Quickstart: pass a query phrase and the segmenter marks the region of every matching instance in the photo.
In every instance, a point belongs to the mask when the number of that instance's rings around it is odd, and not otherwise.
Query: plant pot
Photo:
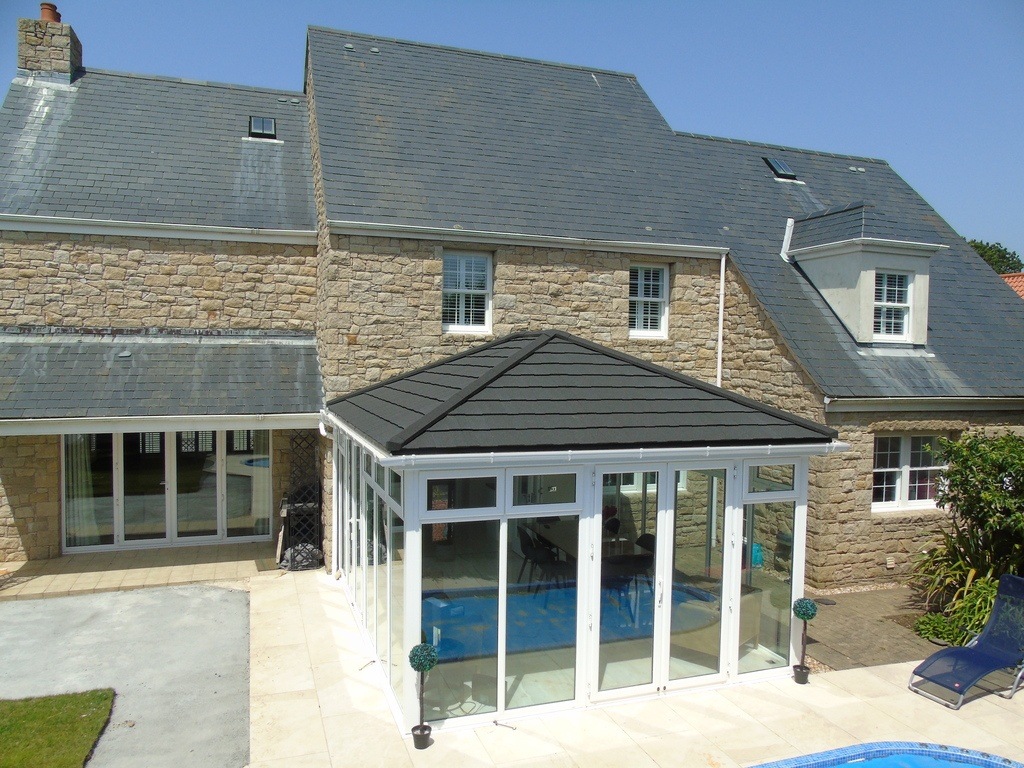
[[[412,726],[411,732],[413,737],[414,747],[417,749],[425,749],[431,744],[431,736],[432,726],[425,724]]]
[[[810,667],[798,664],[793,666],[794,679],[797,684],[807,684],[809,680]]]

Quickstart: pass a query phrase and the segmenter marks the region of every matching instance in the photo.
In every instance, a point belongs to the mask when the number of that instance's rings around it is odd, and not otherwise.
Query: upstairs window
[[[933,507],[939,476],[944,467],[940,462],[937,436],[912,436],[889,435],[874,437],[873,506],[880,508],[921,507]]]
[[[276,120],[273,118],[250,116],[249,121],[249,137],[253,138],[276,139]]]
[[[909,275],[896,273],[875,272],[875,278],[873,331],[875,340],[888,341],[904,341],[909,339],[910,287]]]
[[[664,338],[667,331],[667,268],[662,266],[641,266],[635,265],[630,267],[629,276],[629,322],[630,336]]]
[[[490,331],[491,297],[491,260],[487,255],[462,253],[445,253],[443,259],[442,317],[442,330],[448,332],[484,333]]]

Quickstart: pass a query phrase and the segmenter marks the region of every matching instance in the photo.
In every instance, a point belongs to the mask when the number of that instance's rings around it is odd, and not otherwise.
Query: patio
[[[1024,761],[1024,735],[1017,725],[1024,716],[1024,699],[983,696],[956,713],[908,692],[906,683],[913,661],[853,668],[813,675],[808,686],[798,686],[789,679],[675,694],[590,709],[505,720],[475,728],[450,726],[434,732],[434,745],[420,752],[399,731],[383,694],[385,682],[373,652],[359,630],[344,592],[326,573],[264,573],[251,578],[251,768],[354,766],[373,763],[391,766],[672,766],[687,765],[744,766],[869,741],[927,741],[975,749]],[[845,610],[843,605],[874,601],[871,611],[878,617],[907,597],[901,590],[888,594],[874,593],[868,598],[835,595],[837,606],[825,606],[816,621],[862,623],[862,609]],[[896,636],[907,631],[888,620]]]

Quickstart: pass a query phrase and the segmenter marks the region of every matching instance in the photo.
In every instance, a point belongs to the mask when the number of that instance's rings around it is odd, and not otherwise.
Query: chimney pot
[[[43,2],[40,5],[40,17],[42,21],[61,23],[61,15],[57,9],[57,5],[53,3]]]

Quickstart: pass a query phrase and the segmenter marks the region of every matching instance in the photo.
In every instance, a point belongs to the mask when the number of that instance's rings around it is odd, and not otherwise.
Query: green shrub
[[[915,562],[910,584],[922,594],[931,613],[922,618],[915,627],[919,634],[960,644],[982,629],[993,606],[999,576],[1005,573],[1024,574],[1024,437],[1008,434],[995,437],[967,434],[956,441],[940,440],[943,459],[948,465],[940,477],[936,503],[951,512],[951,522],[938,531],[939,543]]]

